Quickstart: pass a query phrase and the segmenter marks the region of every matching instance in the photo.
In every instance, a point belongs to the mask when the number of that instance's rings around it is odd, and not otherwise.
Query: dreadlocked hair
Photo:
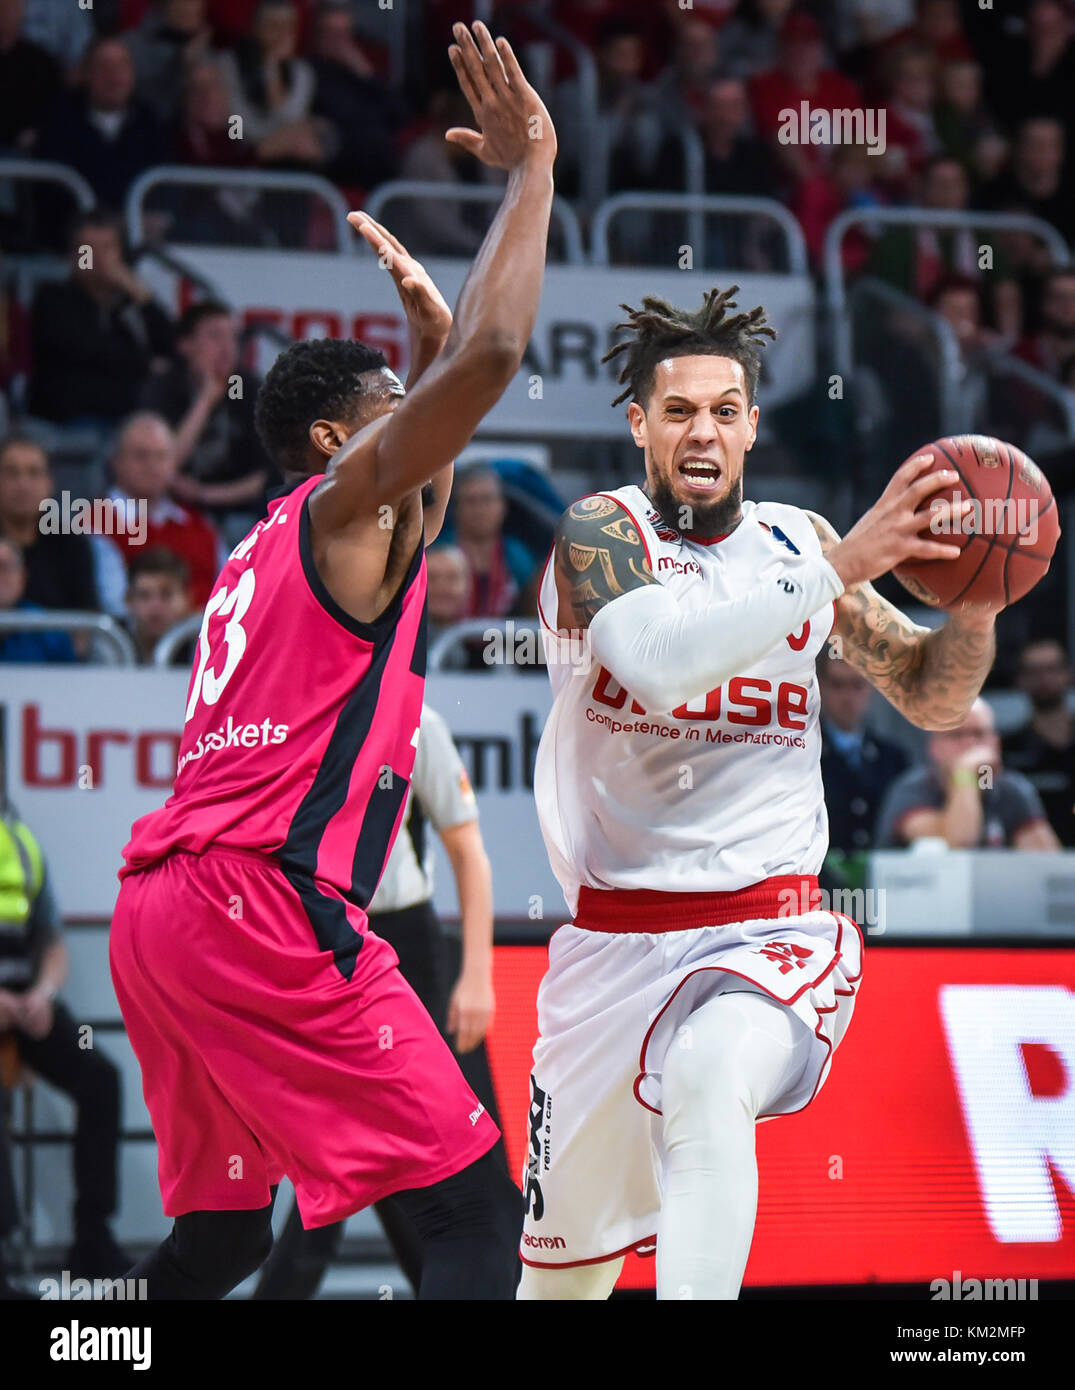
[[[753,404],[761,367],[760,349],[764,337],[776,338],[776,331],[767,322],[765,311],[760,305],[749,311],[729,316],[728,311],[738,308],[732,296],[740,290],[737,284],[722,292],[715,287],[706,293],[701,308],[693,312],[672,307],[666,301],[644,296],[641,310],[621,305],[629,318],[615,328],[631,330],[632,336],[619,341],[601,360],[607,362],[622,354],[627,356],[618,380],[627,387],[612,403],[614,407],[631,398],[645,403],[653,389],[656,364],[670,356],[715,355],[728,357],[741,363],[746,380],[749,404]]]

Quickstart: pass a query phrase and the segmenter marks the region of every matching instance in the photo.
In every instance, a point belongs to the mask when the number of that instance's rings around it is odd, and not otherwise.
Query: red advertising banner
[[[853,1021],[821,1094],[804,1112],[758,1125],[759,1216],[745,1283],[755,1285],[930,1282],[937,1279],[1075,1278],[1075,951],[1058,948],[883,948],[870,951]],[[489,1044],[513,1175],[521,1174],[531,1049],[536,1032],[536,991],[547,960],[545,948],[503,946],[495,950],[498,1011]],[[630,1258],[620,1285],[653,1286],[653,1260]]]

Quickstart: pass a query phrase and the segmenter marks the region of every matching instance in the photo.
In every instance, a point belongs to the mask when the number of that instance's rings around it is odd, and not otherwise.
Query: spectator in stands
[[[872,51],[910,29],[915,17],[914,0],[831,0],[826,6],[826,16],[840,59],[840,69],[857,74],[864,67]]]
[[[428,641],[431,649],[440,636],[469,615],[467,610],[471,589],[471,572],[466,556],[458,545],[439,542],[427,550],[427,599]],[[439,668],[447,670],[487,670],[482,654],[481,638],[457,641],[451,648]]]
[[[212,35],[206,16],[206,0],[154,0],[141,25],[125,39],[134,62],[137,93],[162,123],[169,123],[176,115],[185,71],[191,62],[209,53]]]
[[[1044,115],[1059,119],[1067,125],[1069,138],[1075,137],[1075,118],[1072,95],[1075,90],[1075,29],[1070,6],[1059,0],[1033,0],[1026,10],[1024,32],[1021,36],[1005,37],[1003,62],[987,65],[987,81],[991,104],[1001,118],[1013,127],[1028,116]]]
[[[3,795],[0,776],[0,1032],[13,1047],[18,1060],[76,1104],[77,1116],[73,1154],[75,1189],[74,1220],[75,1240],[63,1263],[72,1278],[118,1278],[131,1266],[130,1257],[116,1244],[108,1223],[117,1205],[121,1088],[119,1071],[98,1047],[88,1046],[84,1029],[58,997],[68,973],[68,955],[62,932],[61,920],[40,843]],[[9,1081],[0,1079],[0,1238],[17,1224],[7,1118]]]
[[[653,0],[554,0],[554,18],[592,52],[599,47],[606,26],[610,21],[623,20],[635,26],[649,45],[655,48],[659,35],[664,32],[662,8],[653,4]],[[692,8],[710,12],[726,10],[734,0],[693,0]],[[459,18],[453,9],[451,19]],[[681,10],[687,6],[676,6]]]
[[[315,75],[310,63],[296,55],[300,17],[292,0],[263,0],[258,8],[251,37],[240,41],[233,52],[225,53],[220,60],[229,83],[232,111],[242,118],[243,139],[255,143],[261,163],[314,168],[323,167],[336,152],[339,137],[327,121],[314,117]]]
[[[121,220],[110,212],[99,210],[79,214],[73,226],[69,242],[71,273],[66,281],[41,283],[34,298],[31,315],[32,357],[29,398],[29,413],[58,423],[113,423],[134,408],[142,382],[156,357],[165,357],[172,345],[172,323],[124,258]]]
[[[102,37],[95,40],[85,61],[85,87],[64,97],[42,128],[37,150],[40,157],[71,165],[88,181],[100,203],[120,208],[132,181],[149,166],[163,161],[165,147],[161,127],[152,112],[135,95],[134,63],[126,45],[117,38]]]
[[[339,136],[339,149],[325,173],[340,183],[366,190],[397,175],[399,164],[395,136],[407,117],[401,103],[378,78],[372,64],[355,38],[351,13],[344,3],[331,3],[321,8],[316,15],[312,63],[315,79],[313,113],[328,120]]]
[[[825,648],[817,660],[821,707],[822,752],[821,765],[829,823],[829,845],[843,856],[857,855],[871,849],[880,806],[890,784],[907,769],[908,759],[903,748],[873,732],[866,720],[873,689],[865,677],[843,660],[832,657]]]
[[[27,601],[43,608],[90,611],[98,609],[97,584],[92,547],[88,535],[42,530],[42,506],[54,493],[47,454],[40,444],[28,436],[13,434],[0,443],[0,536],[19,546],[26,576],[24,595]]]
[[[119,431],[112,460],[114,485],[107,496],[125,506],[132,522],[123,533],[95,539],[95,543],[116,545],[128,568],[142,543],[149,548],[162,548],[181,558],[189,569],[191,605],[199,609],[204,606],[224,558],[215,529],[204,516],[175,502],[169,494],[177,473],[175,433],[161,416],[143,410],[131,416]],[[125,594],[102,593],[103,604],[110,613],[122,613]],[[145,508],[145,528],[133,524],[140,502]]]
[[[1031,703],[1031,714],[1028,722],[1001,740],[1005,765],[1026,777],[1040,797],[1050,824],[1064,847],[1075,847],[1075,722],[1069,706],[1069,693],[1073,684],[1071,666],[1067,653],[1061,644],[1050,639],[1028,643],[1019,654],[1016,683]]]
[[[704,192],[723,193],[772,197],[778,174],[768,146],[753,133],[746,86],[740,78],[723,77],[711,82],[705,93],[700,113],[699,128],[705,152]],[[662,150],[660,165],[663,183],[670,187],[682,187],[684,178],[683,151],[681,141],[670,139]],[[674,182],[666,182],[665,175],[670,175]],[[709,260],[718,265],[720,260]]]
[[[1068,243],[1075,237],[1075,189],[1065,173],[1066,136],[1063,124],[1057,119],[1049,117],[1032,117],[1019,126],[1012,155],[1010,171],[1001,174],[982,191],[982,205],[995,210],[1023,212],[1042,218],[1058,228]],[[1049,253],[1042,251],[1042,268],[1048,263]]]
[[[778,64],[755,76],[750,83],[750,93],[758,134],[773,143],[782,163],[796,177],[802,177],[827,163],[822,146],[805,143],[783,144],[776,142],[784,111],[791,110],[798,114],[802,102],[807,102],[811,111],[862,108],[864,104],[857,84],[837,71],[825,67],[825,50],[820,26],[811,14],[796,11],[788,15],[781,28]]]
[[[1001,751],[991,709],[983,699],[977,699],[962,726],[929,735],[929,765],[910,768],[892,784],[882,806],[877,834],[877,847],[892,848],[908,845],[921,838],[941,838],[953,849],[1005,847],[1028,850],[1056,850],[1061,846],[1047,819],[1038,793],[1024,776],[1001,767]]]
[[[876,207],[882,202],[882,194],[875,177],[877,161],[863,145],[848,144],[833,148],[830,169],[809,174],[796,183],[790,204],[801,225],[813,265],[820,269],[823,259],[826,232],[837,215],[848,209],[864,210]],[[872,244],[864,227],[852,227],[844,236],[841,246],[842,261],[847,275],[859,272],[870,256]]]
[[[642,79],[645,60],[644,27],[625,18],[612,17],[601,24],[594,51],[597,78],[596,148],[587,147],[588,131],[579,79],[575,76],[558,85],[553,95],[553,115],[559,139],[558,182],[563,180],[568,192],[580,190],[581,166],[586,156],[606,159],[608,191],[644,188],[651,184],[662,136],[662,121],[652,89]]]
[[[161,547],[135,555],[129,563],[126,599],[127,617],[125,625],[134,643],[139,665],[151,664],[158,641],[191,614],[189,591],[189,572],[185,562],[172,552]],[[172,658],[171,665],[189,667],[192,661],[195,642],[193,638],[181,646]]]
[[[217,301],[205,301],[191,306],[182,316],[177,331],[178,358],[167,371],[150,377],[142,389],[141,406],[162,415],[175,430],[178,472],[171,489],[174,498],[207,512],[219,527],[237,541],[261,515],[269,469],[254,428],[254,403],[259,382],[253,374],[241,372],[238,330],[230,308]]]
[[[940,152],[940,143],[934,123],[933,110],[937,93],[933,61],[928,49],[907,44],[894,49],[887,60],[886,97],[886,147],[884,158],[886,180],[900,190],[908,188],[911,177],[923,167],[928,159]]]
[[[0,625],[0,662],[38,663],[75,662],[76,654],[70,637],[66,632],[41,630],[6,631]],[[6,538],[0,538],[0,614],[42,612],[40,605],[32,603],[24,597],[26,582],[26,569],[21,549],[17,544]]]
[[[781,35],[784,24],[794,6],[795,0],[744,0],[720,32],[719,38],[722,69],[729,75],[747,79],[759,73],[775,68],[779,60]]]
[[[1018,356],[1052,376],[1062,381],[1064,367],[1075,352],[1075,269],[1060,268],[1048,272],[1040,287],[1036,331],[1021,342],[1015,350]]]
[[[470,588],[470,570],[465,554],[458,545],[439,542],[428,549],[427,556],[428,634],[430,645],[446,630],[464,619]]]
[[[54,102],[61,83],[60,67],[52,55],[23,34],[23,0],[0,0],[0,147],[30,148],[43,119]]]
[[[925,299],[945,275],[953,272],[974,279],[980,276],[978,249],[982,239],[973,227],[934,228],[929,226],[913,227],[890,227],[876,245],[870,257],[868,271],[912,296]],[[949,155],[938,155],[929,161],[923,172],[920,185],[920,204],[927,209],[943,211],[966,211],[970,197],[970,184],[966,170],[959,160]]]
[[[938,65],[955,58],[968,58],[974,55],[965,33],[958,0],[915,0],[915,20],[903,38],[924,49],[928,56]]]
[[[261,0],[209,0],[209,13],[218,47],[233,47],[249,34],[255,23]],[[309,27],[309,19],[316,0],[296,0],[295,8],[300,18],[300,32],[305,34]]]
[[[982,354],[997,345],[999,336],[986,325],[982,290],[979,283],[968,277],[950,273],[939,280],[926,300],[928,306],[941,316],[953,331],[966,367],[974,367],[980,360]]]
[[[472,118],[468,105],[458,89],[435,89],[429,100],[426,112],[427,128],[405,149],[400,170],[400,178],[464,185],[491,184],[500,180],[499,171],[479,162],[461,146],[444,140],[445,131],[454,126],[470,126]],[[490,209],[444,199],[411,199],[401,201],[393,218],[393,225],[399,238],[416,254],[470,257],[477,252],[490,218]]]
[[[257,160],[257,145],[252,139],[238,138],[239,128],[234,121],[229,83],[218,58],[206,57],[195,61],[186,70],[183,81],[180,115],[173,133],[174,158],[180,163],[223,168],[248,166]]]
[[[960,160],[970,177],[975,180],[993,178],[997,173],[1008,148],[985,104],[983,96],[983,72],[980,64],[970,59],[957,59],[945,64],[940,72],[938,100],[934,115],[934,126],[943,152]]]
[[[93,10],[78,4],[59,7],[53,0],[23,0],[24,14],[22,29],[24,37],[47,50],[67,73],[71,73],[82,60],[94,37]]]
[[[465,617],[504,617],[514,611],[536,568],[533,557],[522,542],[503,533],[507,505],[501,480],[495,469],[484,465],[474,465],[456,475],[451,506],[451,538],[465,554],[471,573],[470,589],[464,610]]]
[[[653,93],[666,131],[672,131],[700,121],[711,85],[727,67],[721,61],[721,47],[717,28],[708,17],[691,11],[683,11],[676,22],[672,61],[653,84]]]

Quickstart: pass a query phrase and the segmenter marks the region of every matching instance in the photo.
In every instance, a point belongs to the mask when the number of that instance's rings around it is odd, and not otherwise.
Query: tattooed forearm
[[[838,601],[835,634],[840,640],[839,654],[860,672],[915,726],[932,730],[952,728],[962,723],[992,666],[995,650],[993,619],[987,615],[949,615],[944,626],[935,630],[916,625],[867,583],[850,588]],[[838,533],[821,517],[808,513],[825,551],[839,541]]]
[[[595,495],[577,500],[560,520],[555,541],[557,585],[561,600],[561,626],[570,625],[584,629],[596,613],[615,597],[641,585],[656,583],[641,536],[627,512],[612,498]]]

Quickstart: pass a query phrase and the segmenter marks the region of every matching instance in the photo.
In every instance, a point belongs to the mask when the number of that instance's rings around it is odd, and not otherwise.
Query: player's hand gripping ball
[[[1015,446],[982,434],[946,437],[915,451],[915,455],[933,452],[934,459],[929,472],[952,469],[959,475],[953,487],[936,492],[919,509],[923,517],[922,536],[959,545],[961,553],[957,560],[911,561],[893,571],[907,590],[925,604],[953,611],[972,608],[1000,609],[1022,598],[1047,572],[1060,535],[1058,509],[1048,481],[1036,464]],[[946,522],[936,511],[940,501],[969,501],[972,505],[963,517]]]

